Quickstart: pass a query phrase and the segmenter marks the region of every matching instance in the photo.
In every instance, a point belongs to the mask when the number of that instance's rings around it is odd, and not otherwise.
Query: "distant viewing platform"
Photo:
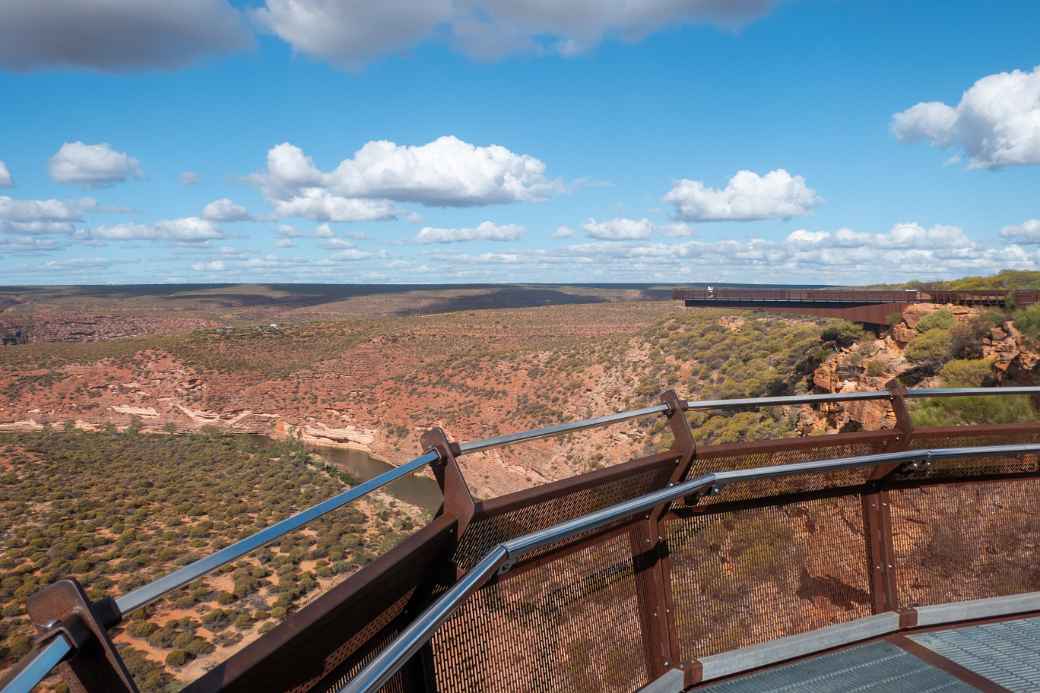
[[[705,288],[678,288],[673,290],[673,299],[682,301],[689,307],[765,308],[772,311],[806,313],[826,317],[839,317],[866,324],[887,325],[894,314],[901,313],[908,305],[924,303],[1020,308],[1040,302],[1040,290],[991,290],[957,291],[915,289],[894,290],[834,289],[735,288],[710,286]]]

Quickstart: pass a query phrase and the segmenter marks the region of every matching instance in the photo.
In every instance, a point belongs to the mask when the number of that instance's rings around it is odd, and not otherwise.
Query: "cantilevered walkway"
[[[1040,292],[995,290],[977,291],[820,289],[794,289],[710,287],[697,289],[674,289],[672,299],[684,301],[687,307],[714,307],[755,308],[778,312],[791,312],[828,317],[839,317],[866,324],[885,325],[909,306],[917,303],[951,304],[982,307],[1024,307],[1040,301]]]
[[[438,428],[422,436],[423,455],[124,594],[92,600],[73,579],[56,582],[28,598],[27,612],[38,633],[34,648],[0,684],[3,693],[27,692],[57,667],[72,690],[136,693],[138,689],[111,636],[132,613],[311,522],[406,474],[431,466],[445,499],[438,515],[408,538],[188,684],[187,693],[278,691],[417,692],[554,691],[873,691],[1040,690],[1040,514],[1040,422],[918,428],[909,413],[915,400],[945,397],[1040,397],[1040,387],[997,388],[917,389],[798,395],[734,400],[683,400],[670,390],[653,406],[476,441],[456,443]],[[671,447],[623,463],[493,499],[474,500],[458,459],[470,454],[652,417],[671,433]],[[781,406],[831,407],[864,400],[886,403],[896,424],[891,429],[698,446],[687,413]]]

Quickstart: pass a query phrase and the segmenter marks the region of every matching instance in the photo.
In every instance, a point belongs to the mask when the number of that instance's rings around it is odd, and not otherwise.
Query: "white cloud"
[[[272,200],[276,217],[300,217],[318,221],[348,222],[359,221],[390,220],[396,217],[393,205],[385,200],[375,200],[341,197],[319,188],[307,188],[285,199]]]
[[[295,247],[295,242],[290,238],[281,238],[276,241],[276,247],[282,248]]]
[[[64,143],[58,151],[50,158],[48,166],[51,179],[61,183],[72,183],[93,186],[109,185],[142,175],[138,161],[124,153],[115,150],[107,143],[89,145],[77,141]]]
[[[282,224],[278,226],[279,237],[288,238],[293,238],[302,235],[294,226],[287,224]]]
[[[738,171],[723,190],[707,187],[700,181],[680,179],[662,199],[675,206],[675,216],[682,221],[746,221],[778,218],[783,219],[807,214],[822,201],[815,191],[808,187],[803,177],[789,174],[785,169],[776,169],[762,176],[752,171],[744,170]]]
[[[635,0],[605,3],[594,0],[469,0],[465,2],[434,0],[418,3],[411,0],[386,0],[382,2],[309,0],[266,0],[266,6],[255,12],[259,21],[303,54],[354,70],[375,57],[401,51],[447,27],[462,51],[480,58],[493,58],[512,52],[553,53],[571,57],[592,47],[608,36],[634,42],[664,27],[686,24],[710,24],[730,29],[750,22],[768,13],[775,0]]]
[[[361,0],[330,2],[323,0],[266,0],[266,6],[255,11],[258,20],[301,53],[349,69],[357,69],[371,58],[395,52],[418,41],[451,16],[454,3],[450,0],[383,0],[376,2]]]
[[[108,71],[120,71],[145,68],[170,68],[184,65],[204,56],[233,52],[249,46],[254,41],[240,14],[227,0],[104,0],[63,0],[59,2],[51,1],[4,2],[0,7],[0,67],[17,70],[69,67],[83,67]]]
[[[662,229],[667,236],[674,237],[689,237],[695,234],[694,228],[687,224],[679,222],[681,223],[676,223],[666,224]]]
[[[11,187],[13,184],[13,179],[4,161],[0,160],[0,187]]]
[[[893,116],[891,127],[896,137],[903,141],[925,140],[937,147],[957,146],[969,157],[969,166],[973,168],[994,168],[1012,165],[1040,164],[1040,65],[1031,72],[1017,70],[986,76],[965,91],[956,107],[939,102],[922,102]]]
[[[590,218],[582,227],[590,237],[602,240],[633,240],[644,239],[650,236],[654,229],[653,223],[645,218],[641,219],[617,218],[600,222]]]
[[[49,251],[57,249],[57,244],[52,240],[29,236],[18,235],[8,237],[0,236],[0,247],[6,252],[26,253],[33,252]]]
[[[512,224],[499,225],[489,221],[484,221],[475,227],[463,228],[444,228],[424,227],[416,234],[416,240],[422,243],[448,243],[479,240],[498,241],[513,241],[521,237],[525,232],[524,227]]]
[[[332,228],[326,223],[324,223],[315,228],[314,235],[319,238],[333,238],[335,234]]]
[[[191,186],[196,184],[200,181],[200,176],[198,173],[191,171],[184,171],[179,176],[179,181],[186,186]]]
[[[209,261],[202,261],[193,263],[191,266],[194,271],[201,272],[220,272],[225,270],[226,266],[224,260],[213,260]]]
[[[253,218],[244,207],[235,203],[228,198],[220,198],[206,205],[202,213],[202,218],[210,221],[223,222],[248,221]]]
[[[224,237],[223,233],[213,222],[197,217],[189,217],[177,219],[159,221],[152,224],[134,224],[130,223],[96,227],[86,232],[85,236],[90,239],[119,241],[126,240],[166,240],[187,243],[203,242]]]
[[[906,278],[972,272],[990,272],[1005,268],[1031,269],[1037,267],[1040,253],[1015,245],[1000,247],[985,246],[967,237],[959,227],[940,225],[925,227],[915,223],[900,223],[883,233],[870,233],[844,229],[833,231],[812,231],[800,229],[791,233],[782,242],[762,239],[708,241],[692,240],[675,243],[622,244],[610,242],[576,244],[566,248],[558,254],[591,265],[610,276],[688,276],[692,279],[710,274],[711,278],[729,277],[745,281],[752,277],[777,281],[794,277],[829,278],[836,284],[856,279],[875,280],[888,276]],[[528,258],[528,262],[547,264],[535,253]]]
[[[421,146],[401,145],[388,141],[370,141],[359,149],[352,158],[343,160],[333,171],[322,172],[300,148],[288,143],[277,145],[267,153],[267,171],[253,176],[279,210],[314,205],[313,200],[368,200],[369,205],[379,204],[385,210],[383,216],[369,218],[386,218],[391,214],[389,201],[418,203],[431,206],[474,206],[523,201],[541,201],[563,190],[563,183],[545,178],[545,163],[532,156],[515,153],[499,145],[475,146],[452,136],[444,136]]]
[[[91,198],[85,198],[75,201],[65,201],[54,199],[37,200],[27,199],[17,199],[0,195],[0,231],[8,233],[40,234],[49,233],[70,233],[74,231],[76,223],[82,221],[84,211],[96,208],[96,201]]]
[[[1040,219],[1029,219],[1020,224],[1006,226],[1001,230],[1000,235],[1014,242],[1025,244],[1040,244]]]
[[[352,248],[356,245],[351,241],[339,238],[330,238],[321,244],[327,248]]]
[[[79,272],[95,270],[105,268],[111,266],[112,262],[109,260],[101,258],[70,258],[62,260],[54,260],[44,263],[43,268],[48,271],[72,271]]]
[[[799,229],[790,233],[786,239],[786,243],[799,247],[862,248],[890,249],[909,248],[919,248],[923,249],[944,247],[959,248],[974,246],[974,242],[969,239],[959,227],[946,225],[937,225],[926,228],[916,223],[900,223],[893,226],[888,232],[880,234],[862,233],[844,227],[833,232]]]
[[[330,256],[334,261],[348,261],[350,262],[362,260],[374,257],[374,253],[353,248],[342,250]]]
[[[574,236],[576,232],[573,228],[565,225],[559,225],[555,231],[552,235],[555,238],[566,238]]]

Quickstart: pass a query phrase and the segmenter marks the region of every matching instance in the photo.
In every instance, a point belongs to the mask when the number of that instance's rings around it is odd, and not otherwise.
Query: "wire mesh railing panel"
[[[1037,514],[1037,499],[1040,495],[1040,479],[1025,478],[955,484],[932,485],[889,492],[897,586],[901,606],[909,607],[1007,595],[1040,590],[1040,518]]]
[[[313,690],[334,693],[351,680],[381,652],[399,633],[400,627],[394,623],[400,615],[411,594],[408,594],[327,657],[326,662],[326,676],[294,689],[290,693],[306,693]],[[383,693],[405,693],[407,690],[402,673],[398,672],[392,679],[379,689]]]
[[[460,540],[455,559],[460,568],[468,569],[480,560],[488,551],[501,542],[563,522],[662,488],[667,484],[676,462],[670,461],[649,465],[645,470],[586,487],[577,487],[574,491],[548,494],[520,507],[503,512],[475,517]],[[548,547],[537,553],[543,553],[555,547]]]
[[[1002,455],[949,460],[926,467],[902,468],[897,477],[902,479],[951,478],[964,478],[1038,471],[1038,456],[1030,454]],[[944,430],[919,432],[911,439],[910,448],[917,449],[1003,445],[1015,443],[1040,443],[1040,429],[1021,429],[999,433],[983,434]]]
[[[474,595],[441,627],[433,641],[438,691],[632,691],[648,683],[645,665],[634,571],[628,533],[622,532],[600,542],[486,587]]]
[[[862,508],[859,496],[855,495],[675,519],[665,526],[672,559],[671,581],[681,653],[686,661],[866,616],[871,614]]]
[[[787,448],[770,447],[759,450],[752,448],[746,450],[723,448],[717,452],[709,448],[699,453],[690,474],[693,477],[713,472],[775,466],[795,463],[872,454],[880,451],[886,440],[891,440],[890,434],[829,441],[821,440],[819,445],[793,445]],[[863,483],[870,470],[858,469],[848,469],[825,475],[818,474],[794,476],[747,484],[735,485],[719,496],[702,497],[698,505],[702,506],[738,500],[744,500],[784,494],[814,491],[832,487],[853,486]]]

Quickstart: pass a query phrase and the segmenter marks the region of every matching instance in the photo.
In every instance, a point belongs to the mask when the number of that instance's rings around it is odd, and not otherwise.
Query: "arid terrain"
[[[327,465],[301,445],[351,448],[395,464],[418,454],[420,434],[439,425],[455,440],[468,440],[650,404],[667,388],[691,399],[886,388],[892,381],[912,385],[1034,383],[1037,361],[1038,315],[919,305],[877,334],[843,321],[727,310],[686,309],[652,287],[459,287],[328,290],[287,286],[0,289],[3,325],[29,327],[29,343],[0,348],[0,567],[2,667],[28,648],[24,598],[58,576],[75,575],[96,595],[122,592],[354,483],[342,470]],[[353,510],[347,533],[332,521],[314,526],[162,602],[128,623],[118,636],[125,655],[151,691],[191,679],[332,584],[389,548],[429,513],[381,493]],[[462,465],[475,496],[491,497],[616,463],[669,442],[663,424],[646,421],[467,456]],[[891,413],[883,403],[822,408],[795,407],[690,416],[697,438],[705,443],[892,427]],[[913,411],[921,423],[1022,420],[1036,417],[1028,399],[929,403]]]

